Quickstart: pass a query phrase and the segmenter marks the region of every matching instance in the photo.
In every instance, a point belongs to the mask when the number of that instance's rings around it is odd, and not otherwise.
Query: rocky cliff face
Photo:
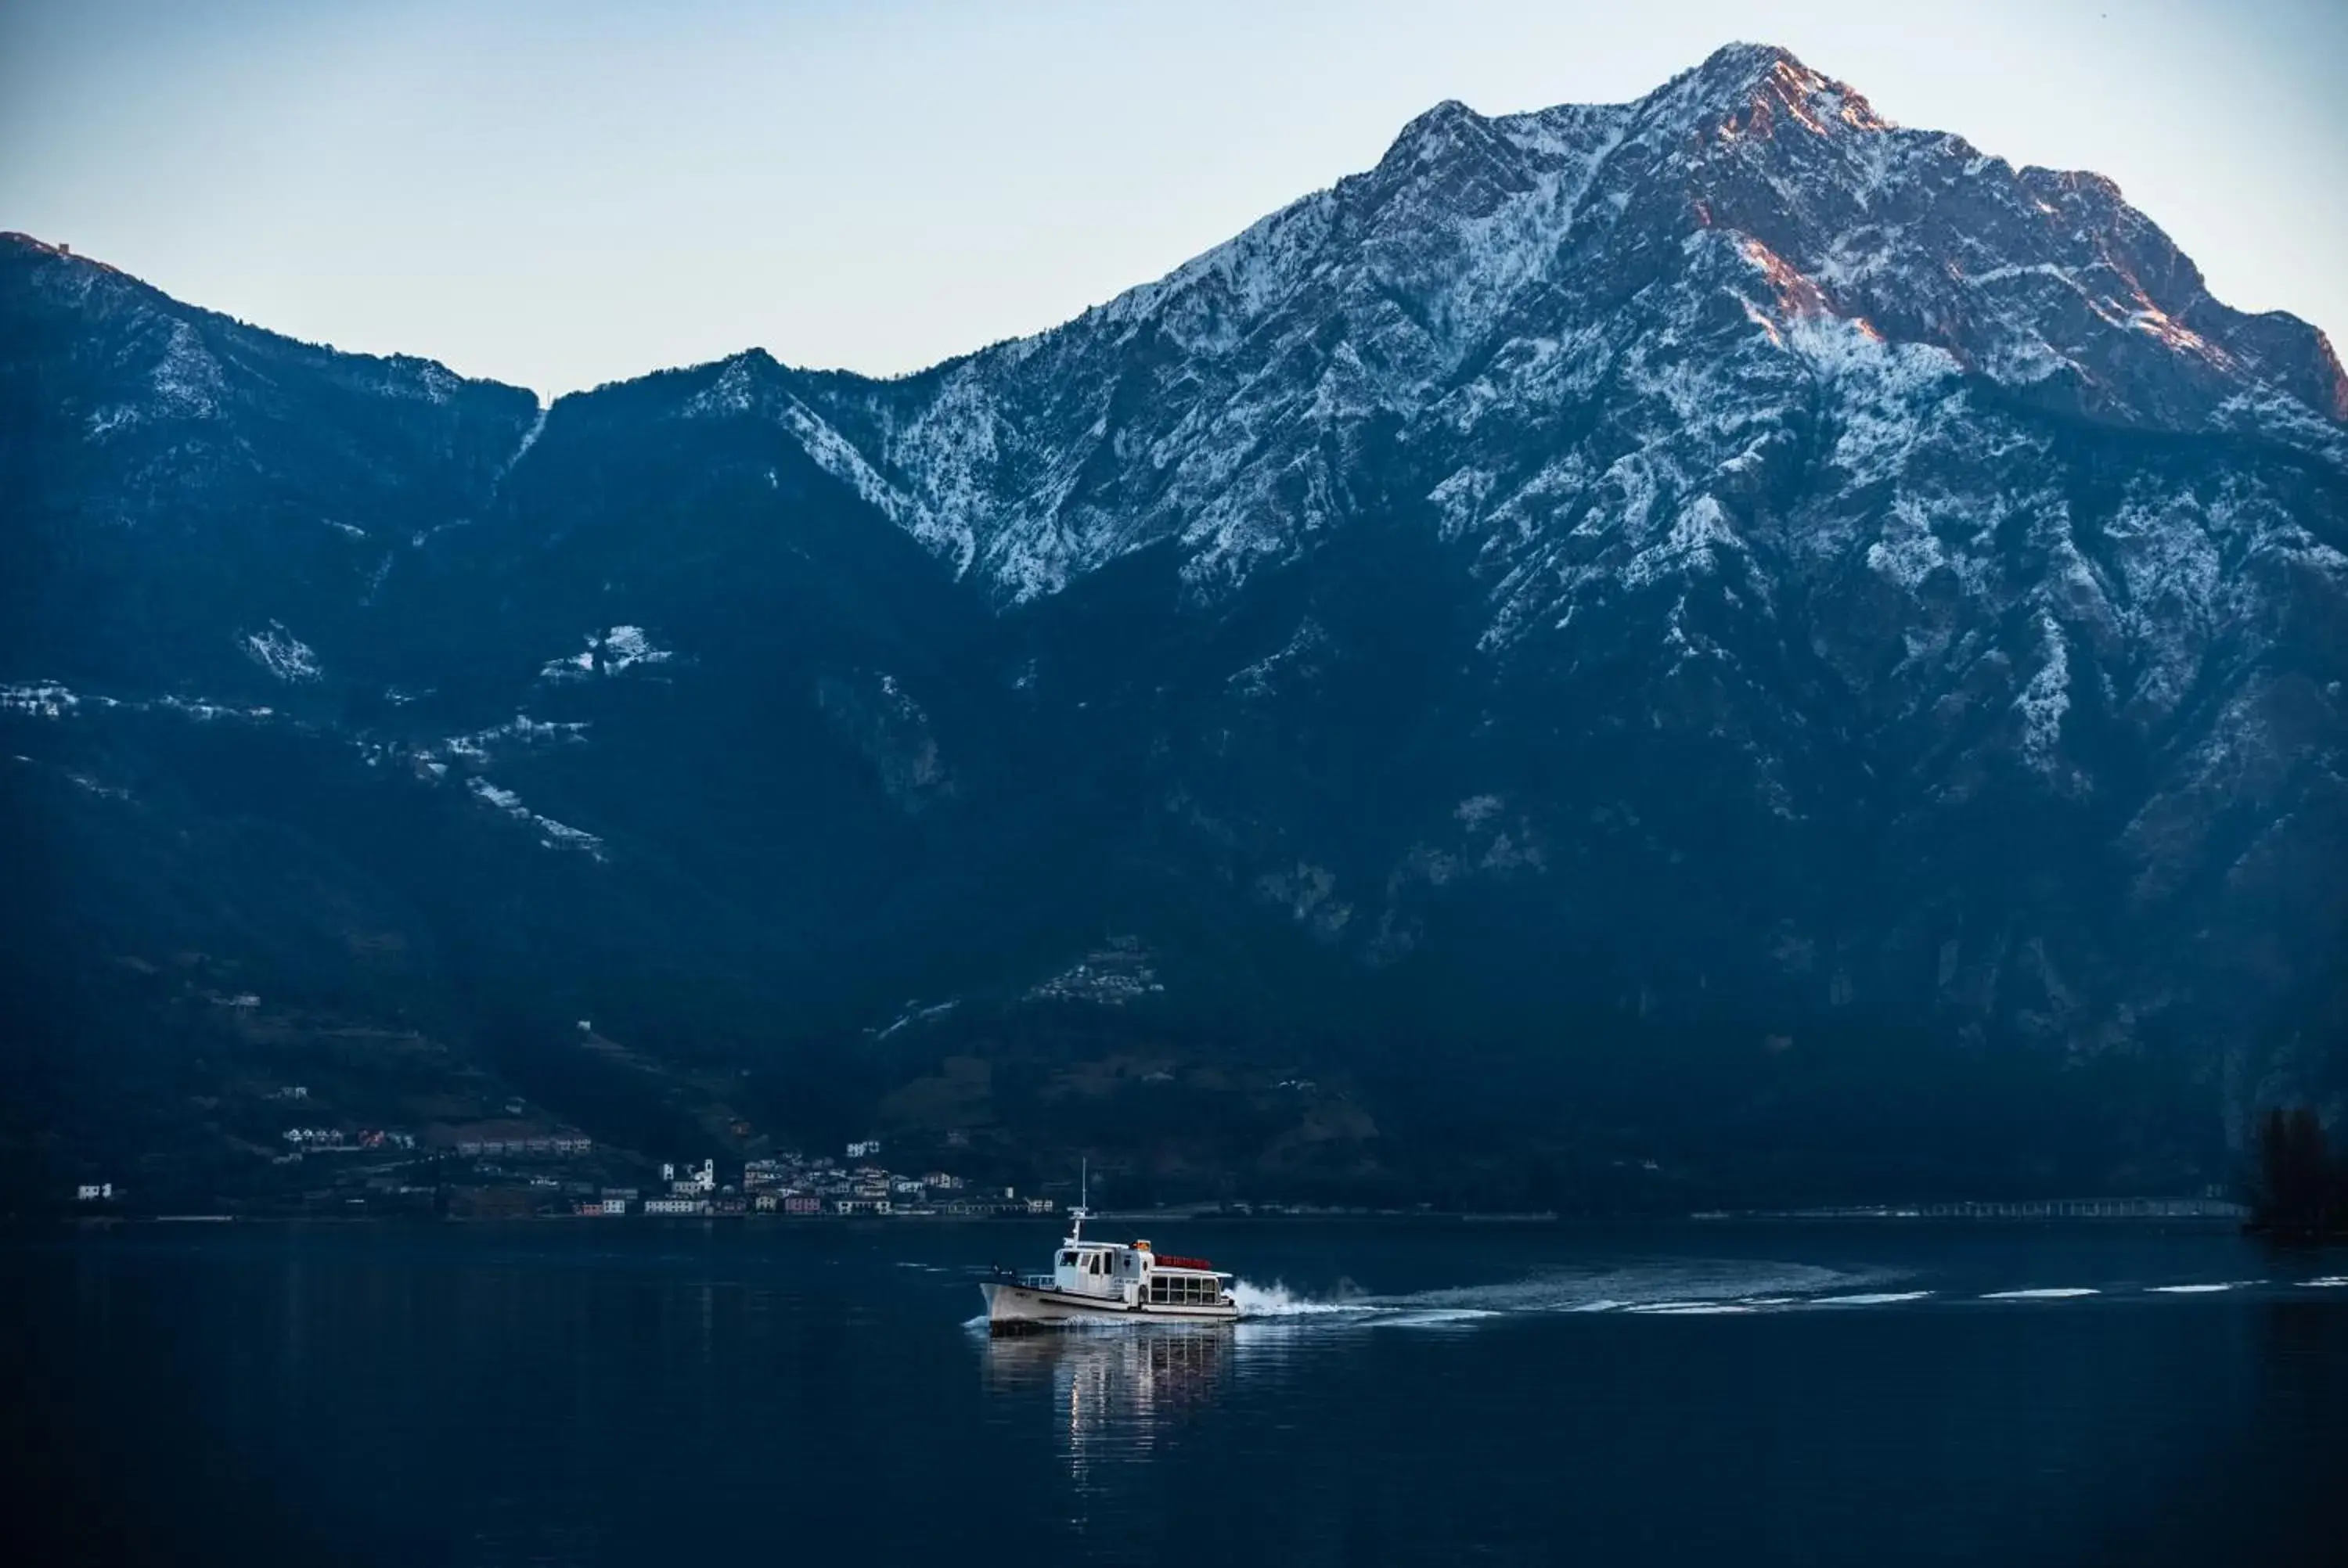
[[[2181,1181],[2219,1173],[2229,1122],[2275,1085],[2334,1083],[2347,1006],[2348,382],[2320,333],[2287,316],[2237,313],[2106,179],[2005,165],[1949,135],[1902,130],[1780,50],[1736,46],[1638,101],[1488,119],[1447,103],[1410,124],[1381,163],[1066,325],[893,382],[793,370],[759,353],[560,400],[283,342],[21,239],[1,261],[10,572],[0,662],[15,751],[13,830],[66,918],[29,920],[24,948],[161,963],[170,945],[336,1007],[417,1011],[455,1060],[595,1095],[530,1046],[580,1010],[624,1019],[649,1061],[774,1079],[765,1122],[808,1137],[877,1117],[1116,1151],[1064,1112],[1107,1091],[1149,1125],[1172,1082],[1229,1133],[1211,1167],[1365,1183],[1529,1147],[1555,1176],[1646,1153],[1700,1186]],[[419,968],[374,973],[324,925],[394,932]],[[62,1037],[89,1015],[36,977],[19,999]],[[1061,984],[1099,949],[1149,985]],[[277,865],[193,847],[242,835],[283,843]],[[232,919],[210,888],[250,888]]]

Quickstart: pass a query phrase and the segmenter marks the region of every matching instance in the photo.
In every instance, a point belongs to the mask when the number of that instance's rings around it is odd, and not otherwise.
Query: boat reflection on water
[[[990,1394],[1024,1401],[1042,1395],[1054,1413],[1072,1479],[1082,1484],[1093,1464],[1145,1458],[1214,1402],[1232,1377],[1233,1344],[1228,1328],[1134,1327],[986,1337],[982,1342],[983,1373]]]

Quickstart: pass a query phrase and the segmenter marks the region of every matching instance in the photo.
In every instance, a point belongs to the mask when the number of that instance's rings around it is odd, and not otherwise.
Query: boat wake
[[[2251,1287],[2263,1284],[2264,1280],[2246,1279],[2233,1281],[2159,1286],[2150,1287],[2153,1293],[2169,1295],[2193,1295],[2222,1293],[2239,1288]]]
[[[1868,1306],[1918,1299],[1930,1292],[1864,1292],[1856,1287],[1887,1282],[1884,1275],[1861,1275],[1811,1266],[1738,1260],[1679,1260],[1619,1268],[1552,1271],[1512,1281],[1387,1295],[1342,1291],[1327,1297],[1299,1292],[1278,1281],[1264,1286],[1241,1279],[1231,1287],[1244,1323],[1308,1326],[1436,1327],[1509,1316],[1617,1312],[1666,1315],[1710,1315],[1790,1309],[1816,1305]]]
[[[1365,1293],[1344,1281],[1327,1293],[1299,1289],[1277,1279],[1265,1283],[1236,1278],[1230,1291],[1240,1311],[1237,1327],[1245,1337],[1280,1339],[1301,1334],[1379,1328],[1454,1328],[1492,1319],[1560,1314],[1612,1314],[1648,1317],[1710,1317],[1812,1311],[1848,1311],[1907,1305],[1938,1297],[2002,1303],[2061,1302],[2107,1295],[2106,1288],[2085,1286],[2039,1286],[1981,1292],[1906,1288],[1898,1271],[1851,1271],[1815,1266],[1756,1260],[1669,1259],[1606,1267],[1553,1270],[1507,1281],[1390,1294]],[[2174,1297],[2215,1295],[2257,1287],[2258,1279],[2116,1287]],[[2298,1280],[2302,1286],[2348,1286],[2348,1276]],[[1107,1318],[1070,1327],[1117,1329],[1133,1326]],[[974,1329],[987,1326],[983,1315],[970,1321]]]
[[[1333,1315],[1359,1316],[1377,1309],[1377,1304],[1369,1297],[1350,1296],[1334,1299],[1319,1299],[1299,1295],[1277,1281],[1268,1286],[1256,1286],[1243,1279],[1234,1281],[1229,1292],[1243,1318],[1299,1317]]]

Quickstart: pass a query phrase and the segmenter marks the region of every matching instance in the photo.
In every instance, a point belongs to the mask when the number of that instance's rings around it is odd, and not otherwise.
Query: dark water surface
[[[1159,1243],[1239,1270],[1263,1316],[1231,1329],[1106,1329],[994,1341],[969,1327],[990,1260],[1042,1266],[1056,1226],[619,1222],[515,1227],[147,1229],[2,1248],[12,1467],[26,1488],[4,1527],[41,1561],[765,1564],[793,1560],[1180,1563],[1436,1562],[1656,1563],[2348,1562],[2348,1257],[2272,1253],[2228,1234],[2101,1228],[1161,1225]]]

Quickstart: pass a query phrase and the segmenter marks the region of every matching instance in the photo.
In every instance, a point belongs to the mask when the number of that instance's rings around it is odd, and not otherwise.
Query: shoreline
[[[1915,1209],[1564,1214],[1552,1211],[1456,1211],[1260,1207],[1240,1210],[1192,1205],[1099,1211],[1089,1216],[1092,1222],[1130,1225],[1330,1224],[1575,1228],[1653,1225],[1719,1227],[1797,1226],[1876,1228],[2161,1226],[2199,1231],[2222,1227],[2280,1245],[2324,1245],[2348,1242],[2348,1235],[2281,1236],[2243,1224],[2239,1215],[2178,1202],[2174,1207],[2111,1206],[2100,1214],[2068,1204],[1969,1206],[1962,1212],[1929,1213]],[[560,1226],[628,1230],[740,1223],[764,1229],[870,1228],[909,1225],[1015,1226],[1066,1222],[1065,1210],[1049,1214],[784,1214],[776,1213],[468,1215],[417,1213],[182,1212],[161,1214],[15,1214],[0,1217],[0,1234],[263,1226],[378,1227],[391,1228]]]

